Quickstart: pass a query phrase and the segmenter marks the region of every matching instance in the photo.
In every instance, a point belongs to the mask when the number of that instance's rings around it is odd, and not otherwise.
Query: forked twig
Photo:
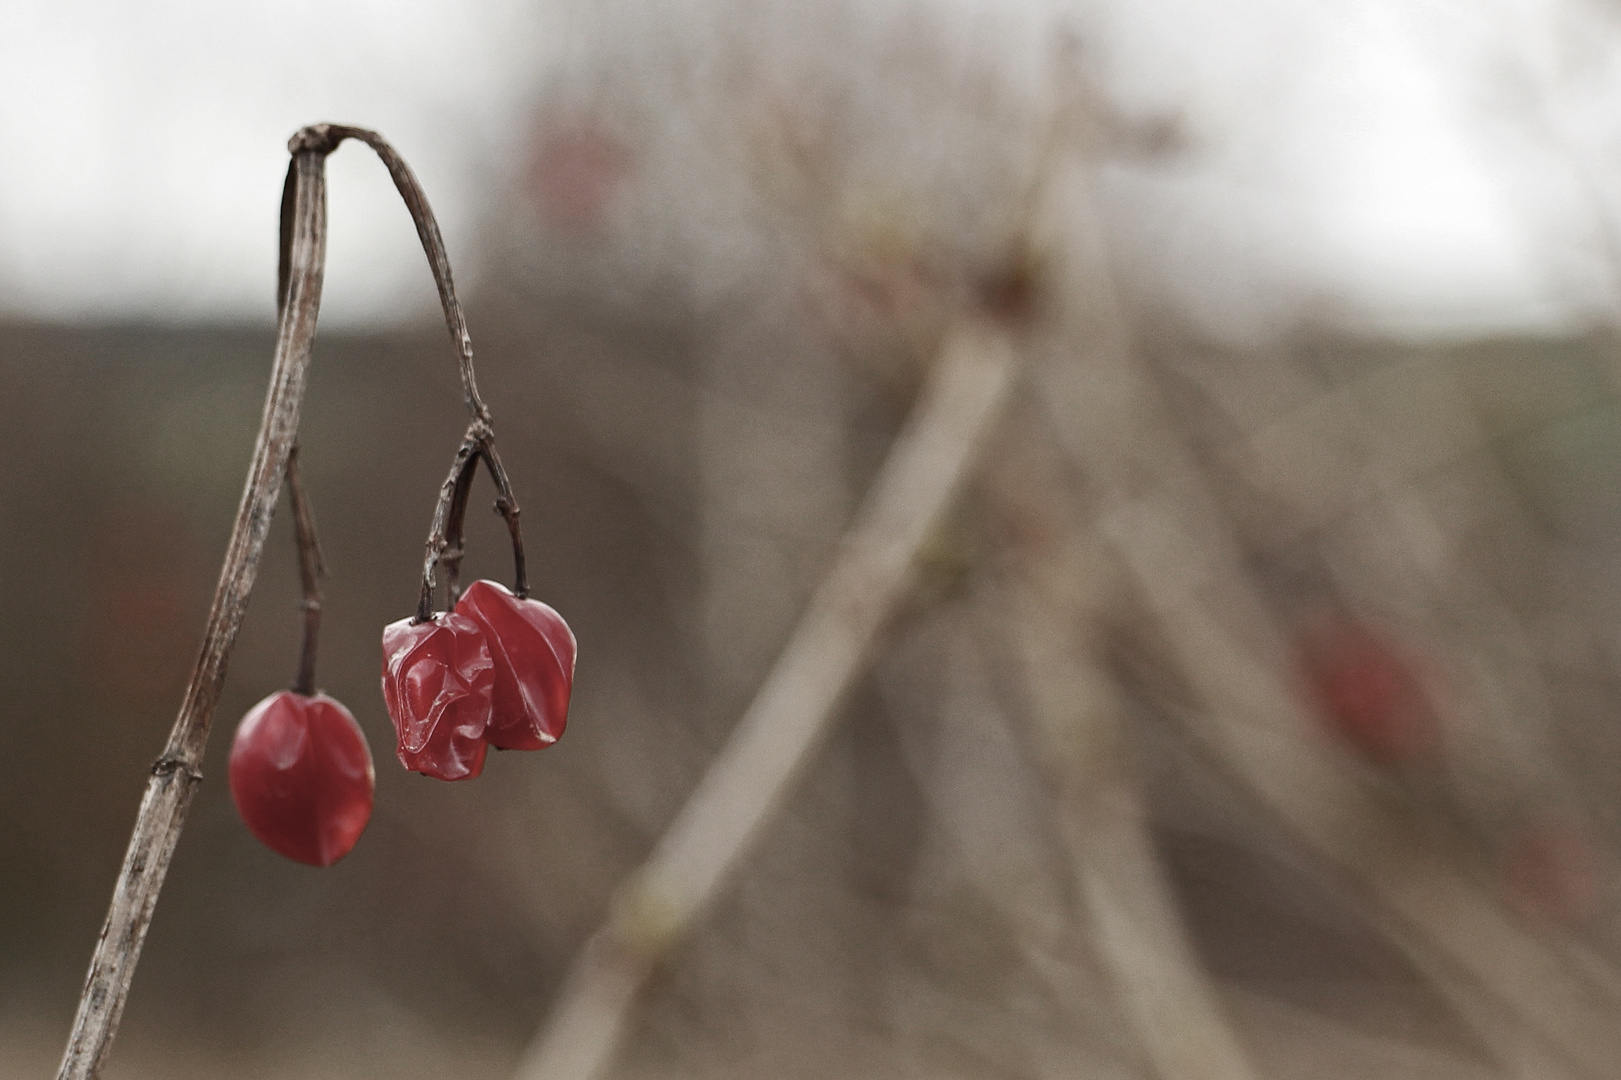
[[[462,539],[466,505],[478,464],[484,462],[497,489],[495,508],[507,524],[513,551],[515,583],[513,593],[521,599],[528,596],[526,563],[520,528],[520,510],[507,475],[494,446],[494,434],[487,420],[475,418],[469,426],[441,489],[427,542],[418,607],[414,622],[426,622],[433,617],[437,567],[445,569],[447,589],[447,606],[453,608],[459,596],[459,571],[464,552]]]
[[[326,233],[325,158],[348,137],[367,143],[384,161],[411,213],[437,282],[447,322],[458,353],[463,396],[475,420],[488,426],[490,413],[478,394],[473,375],[471,344],[455,294],[441,236],[420,185],[397,153],[374,131],[320,123],[300,131],[288,142],[292,159],[283,193],[278,291],[279,318],[273,366],[259,433],[198,657],[168,742],[154,765],[93,956],[57,1080],[93,1080],[100,1072],[117,1029],[146,933],[197,784],[212,717],[218,702],[230,654],[247,606],[265,539],[295,442],[324,274]]]
[[[745,715],[645,864],[617,891],[608,921],[595,932],[571,968],[546,1026],[537,1034],[517,1069],[520,1080],[588,1080],[603,1071],[620,1042],[628,1014],[655,963],[692,927],[751,848],[834,724],[846,692],[864,667],[878,635],[911,587],[917,556],[953,499],[1006,399],[1016,363],[1007,328],[968,322],[950,333],[931,378],[842,544],[838,561],[817,591]]]

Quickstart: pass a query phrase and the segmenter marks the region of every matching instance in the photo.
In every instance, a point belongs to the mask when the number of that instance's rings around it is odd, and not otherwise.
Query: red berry
[[[1440,723],[1429,699],[1407,659],[1382,636],[1364,626],[1348,620],[1336,620],[1308,643],[1305,660],[1306,675],[1322,712],[1334,728],[1368,761],[1386,768],[1433,759],[1441,749]]]
[[[388,712],[397,732],[397,757],[405,768],[444,780],[474,778],[481,772],[487,748],[485,733],[490,720],[495,673],[490,650],[479,624],[460,614],[444,613],[418,624],[407,618],[386,626],[382,635],[382,687]]]
[[[630,148],[602,124],[585,117],[552,124],[540,139],[529,172],[529,192],[548,224],[579,232],[600,225],[613,200],[633,172],[634,159]]]
[[[1577,928],[1591,921],[1601,909],[1604,871],[1597,848],[1580,822],[1569,817],[1546,815],[1516,830],[1509,837],[1499,855],[1502,878],[1510,904],[1527,920]]]
[[[229,758],[229,783],[238,813],[251,832],[268,847],[286,857],[315,866],[329,866],[351,851],[369,820],[374,800],[374,771],[364,735],[352,715],[340,703],[322,694],[308,696],[283,690],[261,701],[245,716],[237,730]]]
[[[456,613],[472,619],[483,629],[494,663],[493,711],[485,737],[491,746],[512,750],[538,750],[557,741],[565,727],[576,659],[576,639],[560,615],[548,605],[532,599],[519,599],[502,585],[482,579],[469,587],[455,607]]]

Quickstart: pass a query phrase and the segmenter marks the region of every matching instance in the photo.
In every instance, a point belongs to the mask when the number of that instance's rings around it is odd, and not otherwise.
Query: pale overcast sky
[[[276,222],[288,135],[309,121],[339,120],[377,127],[402,149],[433,197],[452,248],[468,243],[485,172],[503,126],[510,126],[544,52],[541,20],[513,0],[142,0],[0,0],[0,310],[32,317],[271,318],[274,286]],[[377,163],[352,147],[334,158],[327,318],[351,323],[393,319],[433,303],[409,221]]]
[[[1023,14],[1081,10],[1123,103],[1148,110],[1183,110],[1194,145],[1186,163],[1168,169],[1124,168],[1111,173],[1110,195],[1133,224],[1136,271],[1213,322],[1251,318],[1268,307],[1329,303],[1347,319],[1413,332],[1555,325],[1608,302],[1610,267],[1595,241],[1617,162],[1611,129],[1621,131],[1610,28],[1572,21],[1575,0],[1127,0],[1087,4],[1021,0]],[[269,319],[274,268],[274,223],[288,133],[314,119],[342,119],[383,129],[412,160],[439,208],[454,257],[472,245],[504,144],[568,35],[555,0],[236,0],[228,5],[202,0],[0,0],[0,314],[24,318]],[[357,152],[335,157],[327,318],[352,325],[386,323],[432,311],[432,294],[410,229],[381,169]],[[952,6],[997,11],[994,0],[939,0]]]

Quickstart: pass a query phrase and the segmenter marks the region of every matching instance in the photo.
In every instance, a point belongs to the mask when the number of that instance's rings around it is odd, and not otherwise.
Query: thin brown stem
[[[305,130],[318,132],[331,140],[334,147],[345,138],[354,138],[371,147],[385,165],[410,213],[434,276],[448,330],[458,353],[460,375],[465,403],[473,418],[490,424],[490,412],[480,395],[476,384],[471,341],[462,307],[456,297],[449,260],[438,224],[422,188],[414,173],[393,147],[375,131],[350,126],[323,124]]]
[[[485,442],[481,449],[481,456],[497,489],[497,498],[493,509],[502,516],[507,526],[513,551],[514,567],[514,594],[521,599],[527,597],[529,592],[527,580],[526,562],[520,527],[520,509],[512,492],[510,481],[496,451],[492,434]]]
[[[299,666],[293,689],[299,694],[310,696],[316,692],[315,677],[319,633],[323,601],[319,580],[326,572],[316,531],[313,511],[303,487],[299,467],[299,449],[296,443],[289,450],[286,478],[299,556],[304,624]]]
[[[473,475],[476,471],[481,423],[474,419],[457,451],[450,472],[441,487],[426,546],[421,591],[415,621],[421,623],[433,617],[437,567],[443,564],[454,585],[462,556],[460,537],[460,519],[464,515],[467,496]],[[454,525],[456,541],[453,546],[450,539]]]
[[[528,595],[525,559],[519,522],[519,507],[495,448],[491,413],[477,391],[471,341],[462,307],[456,296],[449,261],[438,224],[426,196],[412,170],[388,142],[374,131],[350,126],[326,124],[306,129],[313,138],[328,140],[333,147],[346,138],[354,138],[370,146],[387,167],[411,215],[434,276],[448,330],[457,350],[464,400],[472,419],[441,492],[427,544],[422,587],[416,621],[426,621],[432,617],[437,567],[444,566],[449,607],[459,598],[460,564],[464,554],[462,539],[466,500],[478,459],[482,458],[499,492],[495,507],[506,522],[513,547],[515,575],[514,593],[521,598]]]

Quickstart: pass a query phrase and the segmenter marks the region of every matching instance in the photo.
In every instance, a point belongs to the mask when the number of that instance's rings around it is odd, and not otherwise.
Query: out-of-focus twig
[[[1182,673],[1200,697],[1202,708],[1189,716],[1197,736],[1214,756],[1316,853],[1336,868],[1363,894],[1382,933],[1406,952],[1471,1025],[1494,1034],[1489,1044],[1502,1058],[1518,1057],[1510,1031],[1520,1027],[1581,1076],[1602,1077],[1620,1052],[1615,1022],[1620,1004],[1604,988],[1572,971],[1556,950],[1516,925],[1499,903],[1459,865],[1455,853],[1415,835],[1391,809],[1360,790],[1353,775],[1335,762],[1324,740],[1313,738],[1310,722],[1292,688],[1234,625],[1264,634],[1258,605],[1239,590],[1241,575],[1212,565],[1209,552],[1183,535],[1160,507],[1137,504],[1122,508],[1107,530],[1138,583]],[[1501,1021],[1486,1021],[1472,1004],[1478,998],[1494,1002]]]
[[[817,591],[748,710],[649,859],[617,892],[608,922],[596,932],[576,959],[546,1026],[538,1033],[516,1071],[520,1080],[588,1080],[602,1072],[620,1042],[628,1013],[653,966],[691,928],[750,849],[833,725],[845,693],[866,664],[877,637],[911,587],[917,558],[963,481],[1001,407],[1013,378],[1016,357],[1008,328],[976,320],[960,324],[948,335],[929,381],[841,547],[838,560]]]
[[[1020,678],[1030,746],[1057,810],[1057,831],[1067,851],[1077,891],[1093,929],[1095,947],[1112,975],[1122,1012],[1135,1031],[1138,1048],[1159,1080],[1250,1080],[1259,1076],[1191,946],[1150,836],[1140,790],[1125,749],[1124,704],[1103,661],[1110,606],[1118,589],[1120,567],[1074,504],[1076,485],[1059,463],[1040,417],[1023,417],[1012,429],[988,479],[986,502],[1001,517],[1001,619],[994,613],[980,621],[1004,629]]]
[[[1068,458],[1094,491],[1102,534],[1125,566],[1169,655],[1201,705],[1188,713],[1195,735],[1240,782],[1363,895],[1382,931],[1436,980],[1464,980],[1470,992],[1448,995],[1461,1006],[1476,992],[1499,1005],[1506,1024],[1517,1026],[1578,1076],[1609,1076],[1621,1055],[1621,1002],[1608,986],[1573,969],[1555,949],[1523,929],[1443,845],[1422,841],[1336,761],[1287,674],[1287,649],[1245,570],[1239,542],[1131,349],[1102,258],[1096,226],[1083,205],[1075,216],[1081,257],[1063,269],[1065,294],[1092,297],[1091,309],[1072,316],[1070,332],[1085,360],[1057,353],[1033,369],[1033,382]]]

